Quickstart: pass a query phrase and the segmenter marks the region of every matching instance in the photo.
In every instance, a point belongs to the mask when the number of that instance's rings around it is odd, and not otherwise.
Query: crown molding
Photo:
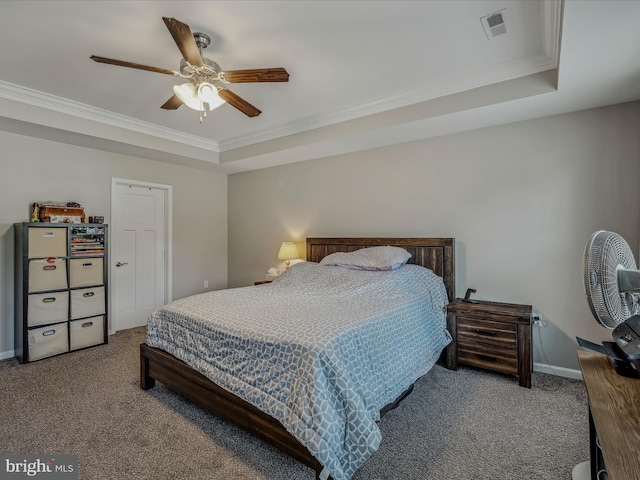
[[[562,16],[564,0],[542,0],[541,4],[542,14],[542,40],[543,50],[548,57],[553,61],[556,67],[559,62],[561,33],[562,25]]]
[[[0,97],[9,100],[84,119],[167,140],[219,153],[219,142],[188,134],[101,109],[60,97],[6,82],[0,80]]]
[[[546,71],[557,67],[557,63],[545,53],[541,52],[527,57],[483,68],[465,72],[457,76],[445,78],[416,87],[385,96],[376,98],[368,102],[354,105],[333,113],[300,119],[275,128],[267,129],[250,134],[220,141],[219,146],[221,152],[238,148],[339,123],[396,109],[473,89]]]
[[[0,97],[64,114],[219,153],[356,119],[369,116],[477,88],[557,68],[559,58],[563,0],[541,0],[542,30],[542,52],[523,58],[463,73],[459,75],[441,79],[410,89],[375,98],[363,103],[351,105],[339,111],[321,115],[303,118],[272,128],[265,129],[249,134],[218,141],[210,140],[121,115],[84,104],[6,82],[0,81]]]
[[[340,111],[321,116],[303,118],[279,127],[260,131],[252,134],[219,141],[219,147],[221,152],[302,132],[406,106],[415,103],[422,102],[476,88],[558,68],[562,18],[564,0],[541,0],[542,34],[542,53],[535,54],[523,59],[483,68],[454,77],[447,78],[388,96],[378,98],[363,104],[354,105]]]

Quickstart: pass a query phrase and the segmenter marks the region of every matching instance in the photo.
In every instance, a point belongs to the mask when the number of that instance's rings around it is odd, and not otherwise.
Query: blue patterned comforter
[[[359,271],[307,262],[294,265],[271,284],[210,292],[178,300],[157,310],[148,320],[147,344],[174,355],[219,385],[279,420],[325,467],[320,477],[325,479],[330,475],[336,480],[348,480],[380,444],[381,434],[376,422],[381,408],[390,403],[432,367],[451,338],[446,329],[445,309],[447,297],[442,279],[423,267],[408,264],[395,271]]]

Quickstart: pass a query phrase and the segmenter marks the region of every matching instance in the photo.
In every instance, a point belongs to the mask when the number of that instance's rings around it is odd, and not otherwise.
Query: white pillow
[[[320,262],[321,265],[338,266],[351,269],[364,270],[394,270],[399,268],[407,262],[411,258],[411,254],[403,248],[390,246],[381,246],[365,248],[352,252],[337,252],[326,256]]]

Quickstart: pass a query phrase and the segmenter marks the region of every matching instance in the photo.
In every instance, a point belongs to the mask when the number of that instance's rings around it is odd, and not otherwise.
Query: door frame
[[[169,185],[112,177],[111,188],[111,225],[109,229],[109,245],[112,246],[116,244],[111,240],[117,229],[118,220],[117,218],[115,201],[116,197],[115,191],[118,185],[122,185],[144,187],[162,190],[164,191],[164,243],[165,247],[164,258],[165,265],[164,286],[165,303],[172,302],[172,186]],[[109,296],[109,335],[116,333],[116,328],[118,324],[116,311],[114,307],[115,303],[115,293]],[[110,292],[118,292],[115,287],[116,281],[115,268],[115,253],[112,247],[109,255],[110,263],[109,269],[110,283]]]

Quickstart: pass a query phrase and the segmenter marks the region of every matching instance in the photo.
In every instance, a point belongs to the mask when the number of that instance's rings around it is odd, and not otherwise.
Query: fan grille
[[[584,260],[584,278],[585,288],[591,310],[597,321],[605,327],[612,329],[631,316],[624,294],[619,291],[617,273],[619,269],[627,269],[636,270],[635,260],[629,247],[622,237],[615,233],[607,231],[598,231],[593,234],[585,247]]]

